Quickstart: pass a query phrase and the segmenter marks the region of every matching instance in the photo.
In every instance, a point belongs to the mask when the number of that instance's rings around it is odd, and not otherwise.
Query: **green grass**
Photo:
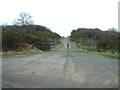
[[[60,42],[60,44],[57,44],[53,49],[52,47],[51,51],[60,51],[57,49],[59,49],[63,46]]]
[[[80,48],[75,45],[75,42],[73,45],[73,49],[74,47],[77,51],[82,52],[91,53],[101,55],[110,57],[115,58],[120,58],[120,54],[115,54],[107,52],[102,52],[92,51],[88,51]]]
[[[35,54],[48,52],[53,51],[60,51],[58,49],[62,47],[62,46],[61,42],[60,44],[55,45],[55,47],[50,50],[44,51],[38,51],[26,52],[12,52],[3,54],[1,55],[0,53],[0,56],[11,56],[20,55],[24,55]]]
[[[92,53],[101,55],[106,56],[108,56],[114,58],[120,58],[120,54],[116,54],[105,52],[90,52]]]
[[[59,44],[55,45],[55,47],[50,50],[44,51],[42,52],[46,52],[55,51],[60,51],[57,49],[59,49],[63,46],[60,42]]]
[[[50,50],[44,51],[43,52],[43,53],[47,52],[56,51],[60,51],[57,49],[59,49],[63,46],[60,42],[60,44],[55,45],[55,47]]]
[[[0,56],[10,56],[21,55],[25,55],[34,54],[43,53],[40,51],[34,51],[30,52],[14,52],[6,53]]]

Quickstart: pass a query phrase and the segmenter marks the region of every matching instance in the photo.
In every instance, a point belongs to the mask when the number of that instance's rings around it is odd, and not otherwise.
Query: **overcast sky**
[[[99,28],[103,30],[107,30],[109,28],[118,28],[118,1],[120,0],[1,0],[0,5],[0,25],[5,24],[3,23],[12,24],[13,20],[18,18],[20,12],[25,12],[30,14],[33,18],[34,24],[41,25],[45,26],[51,29],[52,31],[57,33],[61,35],[62,36],[68,36],[73,29],[82,28],[80,27],[87,28]]]

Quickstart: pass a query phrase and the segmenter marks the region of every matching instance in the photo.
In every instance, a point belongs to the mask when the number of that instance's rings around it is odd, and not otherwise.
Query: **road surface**
[[[79,52],[72,47],[71,42],[67,39],[66,38],[61,40],[63,44],[63,47],[58,51],[54,51],[45,53],[28,55],[10,56],[6,56],[2,57],[2,67],[3,73],[2,71],[3,77],[3,88],[117,88],[118,86],[118,59],[115,59],[99,55],[88,53]],[[68,44],[70,44],[70,48],[68,50],[67,45]]]

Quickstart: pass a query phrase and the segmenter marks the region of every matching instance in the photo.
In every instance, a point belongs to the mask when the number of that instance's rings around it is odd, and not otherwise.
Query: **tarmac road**
[[[67,39],[66,38],[61,40],[64,46],[58,51],[54,51],[40,54],[24,55],[14,56],[6,56],[2,57],[2,72],[3,78],[2,87],[5,88],[117,88],[118,86],[118,59],[111,58],[99,55],[88,53],[79,52],[72,47],[71,42]],[[68,42],[70,44],[70,48],[68,49],[66,48]]]

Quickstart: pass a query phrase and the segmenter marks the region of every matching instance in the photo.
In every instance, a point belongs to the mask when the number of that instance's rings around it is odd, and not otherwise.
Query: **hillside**
[[[12,25],[10,26],[3,26],[2,29],[2,50],[3,52],[14,51],[18,52],[25,51],[29,51],[33,50],[31,51],[42,50],[50,50],[51,48],[51,44],[49,43],[55,43],[55,44],[59,43],[59,40],[61,36],[56,33],[52,32],[51,30],[44,26],[38,25],[28,25],[23,27],[23,26]]]
[[[103,31],[97,28],[94,29],[90,28],[92,29],[83,28],[79,28],[77,29],[72,31],[71,34],[71,40],[77,43],[78,47],[92,51],[103,51],[107,52],[106,51],[114,53],[116,53],[120,50],[117,49],[120,48],[119,45],[120,47],[120,40],[119,42],[120,34],[119,32],[111,31]]]

